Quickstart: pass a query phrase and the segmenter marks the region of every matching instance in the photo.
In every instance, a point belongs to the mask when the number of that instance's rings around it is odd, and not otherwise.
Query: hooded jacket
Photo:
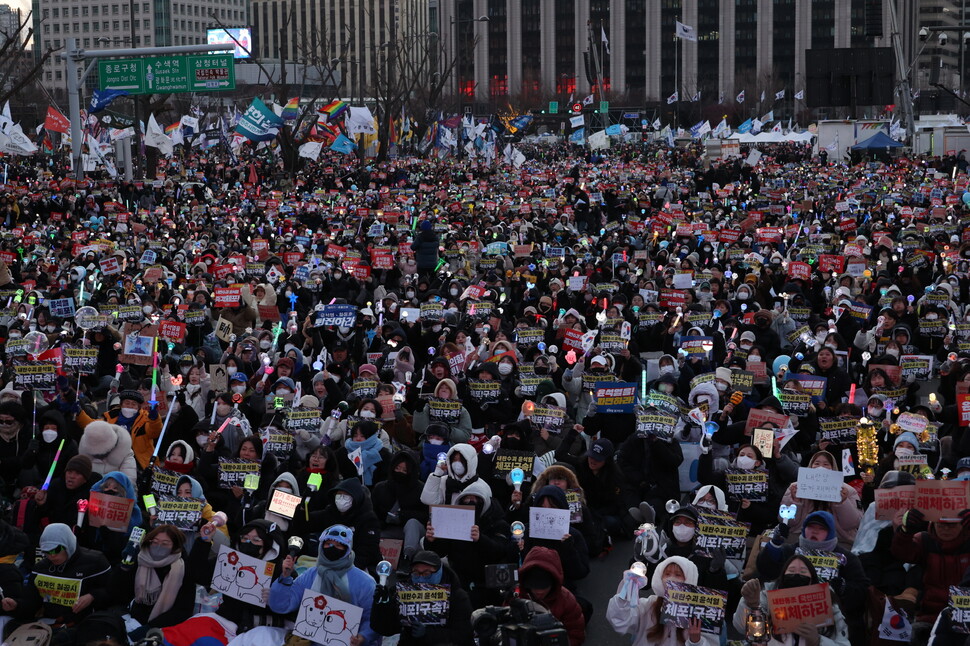
[[[330,491],[331,501],[327,507],[317,512],[310,512],[310,528],[322,529],[338,524],[346,525],[354,530],[354,543],[355,565],[362,570],[372,569],[381,561],[380,544],[381,527],[377,517],[373,510],[370,495],[358,478],[347,478],[339,483]],[[352,507],[346,512],[342,512],[337,508],[333,498],[339,491],[351,496],[353,500]]]
[[[626,581],[621,580],[617,593],[609,600],[606,615],[607,619],[616,632],[633,635],[633,646],[681,646],[694,643],[686,640],[686,631],[680,630],[670,624],[666,625],[659,640],[651,640],[647,636],[657,623],[654,607],[657,603],[662,603],[665,592],[663,581],[663,572],[669,564],[676,564],[683,572],[686,584],[697,585],[698,579],[698,568],[688,559],[676,555],[661,561],[657,566],[651,579],[651,589],[653,594],[646,598],[626,599],[619,595]],[[699,644],[706,646],[716,646],[719,642],[717,636],[702,632]]]
[[[445,501],[450,499],[454,493],[463,490],[470,484],[478,480],[478,456],[474,448],[468,444],[457,444],[449,449],[447,453],[447,465],[445,473],[439,473],[437,467],[424,484],[420,500],[424,505],[448,504]],[[459,453],[464,460],[466,467],[466,472],[459,477],[453,472],[452,457],[455,453]],[[488,496],[491,497],[491,490],[488,485],[484,485],[488,492]]]
[[[392,457],[388,466],[388,479],[375,485],[371,494],[374,511],[383,529],[390,525],[402,527],[408,520],[415,519],[425,526],[428,518],[428,509],[420,500],[424,483],[420,479],[419,466],[412,453],[407,450],[401,450]],[[406,463],[408,472],[403,479],[395,471],[400,463]],[[388,516],[392,509],[396,514],[396,521]]]
[[[535,570],[543,570],[552,576],[553,585],[543,599],[534,598],[527,590],[524,595],[548,609],[551,614],[563,624],[568,633],[570,646],[580,646],[586,638],[585,620],[581,608],[572,593],[563,586],[563,569],[559,555],[553,550],[543,547],[535,547],[527,554],[519,571],[519,581],[529,572]]]
[[[139,468],[147,468],[154,450],[154,443],[161,433],[163,422],[157,411],[153,420],[149,412],[140,408],[131,425],[129,441],[130,446]],[[97,420],[93,419],[82,409],[76,418],[77,424],[86,431],[89,425]],[[120,414],[120,408],[114,408],[104,413],[103,420],[112,425],[117,425]],[[126,428],[124,432],[130,432]],[[136,477],[132,475],[132,480]]]
[[[834,517],[839,546],[849,551],[853,543],[863,516],[862,507],[857,489],[846,483],[842,483],[842,490],[843,501],[837,503],[799,499],[796,516],[789,523],[791,535],[797,536],[800,532],[809,515],[818,511],[826,511],[831,513]],[[786,491],[782,499],[782,505],[790,505],[795,503],[794,491],[798,488],[793,484]],[[838,464],[833,456],[827,452],[819,452],[828,454],[833,464]]]
[[[48,527],[57,529],[56,541],[67,549],[68,559],[63,565],[55,565],[46,557],[36,562],[30,575],[28,576],[24,607],[20,608],[23,617],[34,617],[39,607],[46,618],[61,618],[65,621],[74,622],[106,606],[110,600],[109,580],[110,566],[104,555],[96,551],[77,546],[77,540],[66,525],[56,524]],[[81,580],[80,595],[91,594],[94,600],[89,606],[76,615],[70,607],[43,601],[34,581],[39,575]]]
[[[78,445],[68,434],[67,424],[60,412],[52,409],[44,413],[38,420],[38,447],[36,452],[29,452],[24,455],[21,468],[26,469],[36,468],[36,474],[39,478],[37,485],[41,484],[46,477],[57,453],[61,440],[65,441],[56,467],[54,471],[54,477],[62,477],[68,461],[78,453]],[[40,429],[49,424],[54,424],[57,428],[57,436],[53,442],[48,443],[43,440]]]
[[[905,532],[902,526],[894,532],[891,549],[893,555],[904,562],[920,565],[923,569],[923,595],[916,617],[917,621],[934,621],[936,617],[947,605],[949,594],[949,586],[960,585],[961,578],[970,566],[970,531],[964,526],[956,539],[952,541],[944,542],[936,535],[935,526],[931,525],[929,531],[910,533]]]
[[[132,439],[128,431],[122,427],[103,421],[98,420],[89,422],[85,427],[78,446],[78,453],[91,457],[93,470],[99,473],[107,473],[113,471],[121,471],[132,480],[136,479],[137,471],[137,465],[134,453],[132,449]]]

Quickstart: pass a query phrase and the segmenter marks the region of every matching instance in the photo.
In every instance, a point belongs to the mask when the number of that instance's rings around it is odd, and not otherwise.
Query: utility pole
[[[909,74],[904,57],[898,23],[895,0],[891,0],[887,3],[890,14],[892,42],[900,79],[899,86],[900,95],[899,100],[906,123],[907,135],[915,137],[915,121]]]

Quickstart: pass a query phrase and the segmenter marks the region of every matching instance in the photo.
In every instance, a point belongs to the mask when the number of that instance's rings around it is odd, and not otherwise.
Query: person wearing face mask
[[[476,409],[477,405],[472,398],[463,396],[459,391],[454,381],[450,378],[445,378],[438,381],[430,396],[441,399],[452,400],[458,399],[463,401],[459,412],[457,421],[448,424],[450,431],[450,437],[454,443],[466,442],[473,433],[473,419],[470,412]],[[427,404],[425,396],[418,401],[415,409],[412,422],[414,430],[418,435],[423,435],[432,422],[430,407]]]
[[[206,414],[202,419],[209,420],[216,428],[220,428],[227,419],[235,419],[238,423],[230,422],[223,430],[222,435],[224,444],[230,453],[236,452],[242,439],[252,434],[252,430],[248,419],[236,406],[232,395],[228,393],[221,393],[215,398]]]
[[[348,477],[358,476],[362,478],[364,484],[369,487],[386,478],[387,470],[387,460],[390,456],[390,451],[384,446],[378,425],[374,422],[375,408],[380,406],[374,401],[361,410],[362,417],[353,423],[349,438],[345,441],[343,446],[337,450],[342,472]],[[350,459],[350,454],[359,450],[359,465]]]
[[[681,556],[689,559],[697,565],[700,571],[700,585],[727,591],[726,557],[723,549],[710,549],[707,556],[696,547],[698,533],[699,515],[693,507],[685,505],[678,509],[668,517],[665,528],[660,538],[664,546],[664,553],[670,556]]]
[[[431,474],[436,470],[439,454],[448,452],[452,446],[449,440],[451,431],[447,425],[435,422],[428,425],[421,447],[420,477],[422,481],[426,481]]]
[[[273,325],[278,320],[278,316],[271,319],[263,319],[262,314],[270,311],[264,308],[277,308],[277,294],[272,285],[262,283],[256,285],[252,292],[250,299],[257,312],[255,327],[262,327],[267,320]],[[289,305],[288,300],[286,302],[287,308]]]
[[[469,378],[485,381],[495,381],[500,382],[498,402],[480,402],[471,396],[467,381],[462,383],[457,396],[463,401],[463,408],[468,414],[468,435],[461,437],[451,436],[454,443],[467,441],[470,435],[484,433],[486,427],[503,424],[515,419],[521,405],[521,399],[515,396],[515,384],[511,377],[502,377],[500,364],[493,361],[486,361],[477,365],[469,374]],[[418,429],[418,416],[416,412],[414,420],[416,432]]]
[[[379,634],[385,636],[401,635],[398,642],[401,646],[473,646],[474,642],[471,619],[472,608],[468,595],[460,585],[457,576],[450,566],[443,563],[441,557],[428,550],[422,550],[413,555],[409,568],[398,568],[409,573],[399,576],[385,586],[378,585],[374,595],[370,620],[372,628]],[[444,623],[440,625],[427,625],[414,618],[401,618],[400,605],[395,583],[446,585],[450,586],[448,611]]]
[[[671,581],[699,585],[698,573],[699,567],[685,557],[671,556],[658,563],[650,578],[651,595],[645,598],[640,595],[640,591],[647,583],[647,579],[627,570],[617,589],[617,594],[610,598],[606,613],[607,620],[617,633],[633,636],[632,646],[717,646],[718,636],[702,632],[699,620],[692,621],[686,629],[678,628],[671,622],[665,622],[662,618],[663,601],[666,593],[666,582]]]
[[[311,590],[359,607],[363,608],[358,634],[351,638],[351,646],[375,646],[380,643],[380,638],[371,626],[372,605],[376,586],[375,580],[355,563],[360,537],[352,527],[336,523],[321,533],[316,567],[309,569],[294,579],[295,562],[292,556],[288,556],[283,560],[280,579],[273,583],[270,591],[268,609],[281,616],[294,612],[298,609],[306,591]],[[283,643],[282,639],[261,643]]]
[[[186,574],[186,538],[182,531],[171,525],[162,525],[147,532],[140,543],[140,548],[133,564],[119,564],[114,567],[111,574],[111,587],[114,603],[127,608],[132,618],[145,627],[162,627],[171,626],[186,620],[194,613],[195,585],[191,577]]]
[[[309,528],[324,527],[335,524],[345,525],[353,530],[356,537],[355,556],[354,564],[361,569],[371,571],[381,559],[380,547],[381,529],[380,523],[374,511],[369,493],[361,483],[358,477],[344,479],[328,492],[333,501],[321,511],[310,513]],[[304,548],[304,553],[312,553],[315,537],[310,538]]]
[[[775,528],[771,540],[762,548],[757,557],[757,577],[762,580],[776,579],[785,572],[784,566],[796,552],[796,547],[806,550],[818,550],[837,553],[839,559],[844,561],[838,569],[837,575],[828,582],[841,601],[841,606],[846,617],[853,643],[860,643],[864,630],[863,618],[869,581],[857,555],[839,545],[833,515],[825,511],[817,511],[808,515],[798,537],[796,544],[785,543],[789,536],[790,524],[781,523]]]
[[[462,443],[456,443],[446,452],[445,461],[437,461],[434,471],[428,476],[422,491],[421,502],[426,505],[448,504],[444,501],[451,499],[452,495],[463,490],[472,484],[479,481],[478,470],[478,455],[474,448],[468,444]],[[491,492],[489,487],[489,496]]]
[[[858,492],[850,484],[842,483],[840,503],[811,500],[804,500],[798,497],[797,482],[789,486],[782,499],[781,505],[796,504],[798,509],[795,518],[789,521],[789,525],[796,534],[812,512],[821,511],[829,512],[833,515],[838,537],[838,544],[845,549],[851,548],[863,514]],[[839,470],[835,457],[827,451],[820,451],[813,455],[808,464],[808,468],[823,468],[835,471]]]
[[[135,501],[128,525],[120,528],[102,527],[93,527],[90,523],[90,515],[85,517],[83,527],[78,527],[79,542],[86,547],[99,550],[105,555],[112,564],[117,564],[123,556],[122,552],[128,544],[128,538],[134,528],[141,525],[143,518],[141,510],[136,500],[136,494],[133,482],[123,473],[115,471],[106,474],[90,488],[92,492],[98,492],[104,495]]]
[[[403,539],[402,557],[406,562],[419,549],[419,542],[428,519],[428,508],[420,502],[420,498],[424,483],[420,476],[419,465],[410,451],[402,450],[395,454],[388,462],[389,478],[374,487],[371,495],[374,511],[381,525],[381,538]]]
[[[29,451],[24,454],[19,479],[20,486],[31,485],[39,486],[44,482],[60,446],[60,441],[65,440],[53,473],[55,477],[62,477],[67,461],[78,453],[77,443],[67,434],[66,422],[59,411],[50,409],[38,418],[38,426],[40,430],[36,451]],[[0,412],[0,420],[4,414]]]
[[[101,479],[100,474],[93,474],[91,459],[85,455],[76,455],[65,463],[63,475],[52,480],[48,490],[39,490],[34,497],[36,508],[32,523],[29,514],[24,529],[34,538],[38,537],[42,527],[50,523],[63,523],[73,526],[77,520],[77,500],[87,499],[92,486]]]
[[[119,395],[119,405],[110,409],[104,414],[103,419],[112,425],[123,427],[130,435],[130,444],[139,468],[147,468],[154,450],[154,444],[160,434],[163,423],[159,415],[157,404],[151,405],[148,410],[143,409],[144,399],[137,390],[124,390]],[[77,425],[86,431],[88,426],[96,420],[83,407],[76,417]]]
[[[540,539],[529,536],[527,522],[526,538],[515,541],[522,559],[526,559],[533,549],[544,547],[557,552],[562,564],[564,584],[569,590],[575,590],[578,582],[588,576],[590,571],[589,550],[581,529],[575,524],[569,524],[569,534],[557,539]],[[528,508],[536,507],[556,509],[569,509],[565,489],[552,485],[546,485],[535,490],[529,500]]]
[[[760,609],[765,614],[769,606],[768,602],[767,591],[799,587],[818,583],[819,579],[814,567],[808,559],[802,556],[791,556],[783,566],[777,579],[763,587],[762,582],[766,577],[754,578],[746,582],[742,588],[743,602],[738,605],[734,615],[733,622],[735,629],[744,634],[749,614],[754,610]],[[802,623],[789,634],[773,634],[771,644],[779,643],[788,646],[850,646],[850,628],[846,620],[847,612],[844,601],[841,605],[832,589],[831,604],[833,611],[832,625],[822,627],[817,627],[809,622]],[[851,643],[863,643],[852,640]]]
[[[0,468],[3,474],[10,474],[3,478],[5,482],[5,492],[8,496],[12,494],[19,474],[24,467],[37,459],[28,453],[35,453],[37,449],[31,446],[32,435],[29,415],[19,403],[11,402],[4,402],[0,407]]]

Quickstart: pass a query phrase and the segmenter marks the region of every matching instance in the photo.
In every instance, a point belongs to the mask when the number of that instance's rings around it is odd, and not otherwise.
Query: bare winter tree
[[[32,12],[27,12],[26,16],[16,29],[15,34],[4,33],[5,42],[0,47],[0,105],[4,104],[12,97],[16,95],[39,79],[42,70],[48,59],[54,54],[55,50],[49,47],[36,61],[27,48],[33,37],[34,31],[30,25],[32,21]]]

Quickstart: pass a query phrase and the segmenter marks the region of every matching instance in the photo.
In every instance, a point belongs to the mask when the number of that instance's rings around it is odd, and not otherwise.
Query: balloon
[[[84,330],[89,330],[98,326],[100,314],[97,309],[90,306],[85,306],[78,309],[75,314],[75,321],[78,327]]]
[[[27,347],[27,352],[32,355],[38,355],[44,353],[49,347],[49,341],[46,335],[38,331],[34,331],[26,334],[24,337]]]
[[[964,192],[962,196],[962,200],[965,205],[970,206],[970,192]]]

